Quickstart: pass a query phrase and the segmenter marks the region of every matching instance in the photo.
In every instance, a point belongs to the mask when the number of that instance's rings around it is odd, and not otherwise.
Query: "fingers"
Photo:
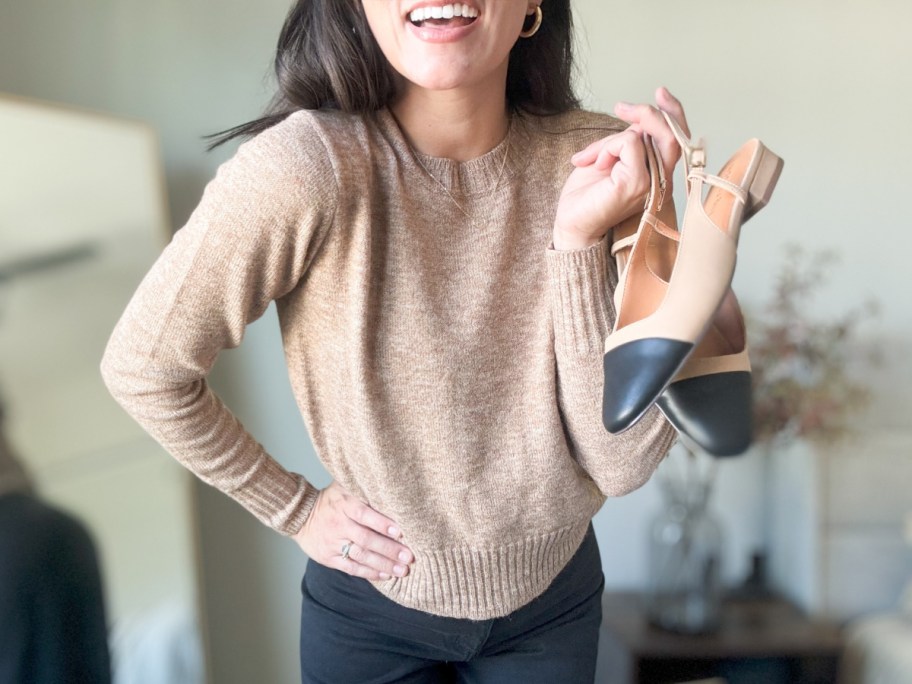
[[[398,541],[402,535],[394,522],[349,495],[345,501],[345,513],[348,519],[343,535],[354,544],[348,557],[355,562],[389,576],[405,576],[408,572],[408,565],[414,560],[414,556],[408,548]]]
[[[660,87],[655,94],[656,99],[659,109],[667,113],[677,122],[689,138],[691,134],[686,118],[683,107],[679,100],[672,95],[668,89],[664,87]]]
[[[667,88],[661,87],[655,91],[656,106],[644,104],[633,104],[625,102],[619,102],[615,107],[615,113],[618,117],[651,135],[661,134],[663,127],[667,128],[662,112],[669,114],[680,126],[689,138],[690,133],[683,107],[679,100],[673,96]]]
[[[667,113],[681,128],[688,137],[690,133],[682,105],[665,87],[657,89],[655,94],[657,106],[642,104],[618,103],[615,108],[616,115],[631,124],[631,128],[650,135],[656,143],[665,167],[666,174],[670,179],[681,152],[680,146],[662,112]]]
[[[615,110],[620,117],[631,123],[631,127],[652,137],[658,148],[665,166],[667,175],[671,175],[673,168],[680,156],[680,148],[671,130],[660,111],[655,107],[643,104],[636,105],[625,103],[618,103]]]
[[[649,188],[650,178],[646,165],[645,145],[641,134],[631,129],[602,139],[576,156],[576,166],[568,177],[561,192],[554,223],[552,243],[555,250],[583,249],[599,241],[610,228],[643,206],[643,201]]]
[[[649,178],[647,172],[645,148],[642,136],[634,131],[628,130],[613,137],[607,142],[603,153],[611,156],[612,162],[610,169],[612,181],[617,189],[626,200],[635,204],[642,202],[643,196],[648,192]],[[598,168],[598,159],[594,165]]]
[[[592,143],[582,150],[573,155],[570,161],[574,166],[581,167],[591,165],[597,158],[605,143],[608,138],[602,138]]]
[[[642,152],[641,136],[634,129],[628,129],[623,132],[611,135],[596,141],[571,157],[571,163],[577,167],[587,167],[591,166],[600,171],[610,172],[618,161],[635,164],[639,162],[636,158],[637,151]]]
[[[618,160],[617,151],[624,142],[616,139],[629,133],[648,134],[655,140],[669,177],[681,153],[679,145],[662,113],[663,111],[675,120],[689,138],[690,133],[683,107],[679,100],[673,96],[667,88],[660,87],[655,94],[657,106],[642,104],[618,103],[615,108],[615,115],[632,125],[622,133],[597,140],[571,157],[571,163],[578,168],[593,165],[600,170],[609,171]]]
[[[609,207],[609,213],[615,209],[625,212],[640,203],[648,190],[649,183],[644,142],[641,134],[631,129],[603,138],[573,157],[578,173],[584,173],[590,183],[604,183],[601,193],[603,209]]]
[[[645,168],[645,157],[643,137],[634,131],[628,130],[613,137],[606,146],[617,159],[624,164],[633,168]]]
[[[339,554],[329,563],[330,567],[335,567],[351,575],[371,580],[382,580],[389,579],[394,576],[403,577],[408,574],[408,564],[390,560],[387,556],[373,552],[366,548],[353,543],[349,550],[349,555],[345,557]]]
[[[347,495],[345,501],[345,511],[349,518],[366,527],[373,530],[378,533],[394,539],[398,539],[402,536],[398,526],[390,519],[374,510],[351,495]]]
[[[667,123],[661,113],[655,106],[644,104],[635,104],[624,102],[620,102],[615,105],[615,112],[618,117],[629,123],[637,129],[654,137],[663,133],[662,128],[667,129]]]
[[[407,576],[415,555],[401,541],[402,534],[395,522],[371,508],[350,494],[336,482],[321,492],[312,512],[304,526],[295,536],[295,540],[311,558],[322,564],[365,579],[376,580]]]

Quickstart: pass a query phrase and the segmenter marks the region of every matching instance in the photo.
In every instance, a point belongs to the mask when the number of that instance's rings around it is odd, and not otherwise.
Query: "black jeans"
[[[441,617],[398,605],[378,592],[369,582],[312,562],[308,566],[302,584],[301,663],[303,684],[430,684],[455,682],[467,684],[591,684],[594,679],[604,580],[597,543],[591,525],[579,550],[542,596],[503,618],[479,621]]]

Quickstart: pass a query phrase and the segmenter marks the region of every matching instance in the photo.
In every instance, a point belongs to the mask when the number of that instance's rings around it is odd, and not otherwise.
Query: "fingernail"
[[[620,109],[628,109],[633,106],[630,103],[621,101],[616,104],[616,107]]]
[[[395,565],[394,568],[394,574],[400,577],[404,576],[406,574],[407,570],[408,569],[404,566],[400,565]]]
[[[380,578],[386,580],[390,579],[390,575],[384,572],[380,572],[379,574]]]
[[[401,534],[401,532],[398,527],[392,526],[391,525],[388,529],[388,533],[390,537],[398,538]]]
[[[412,560],[412,556],[407,552],[404,551],[399,553],[398,557],[402,562],[406,563],[410,563]]]

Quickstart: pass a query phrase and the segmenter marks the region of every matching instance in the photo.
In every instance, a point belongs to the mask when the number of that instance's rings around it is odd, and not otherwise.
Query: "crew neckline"
[[[464,197],[473,197],[491,193],[509,184],[508,180],[520,170],[519,153],[525,146],[527,133],[524,116],[513,112],[507,135],[492,149],[478,157],[465,161],[459,161],[443,157],[437,157],[420,153],[409,144],[398,122],[387,107],[378,111],[377,120],[381,128],[410,173],[421,178],[423,183],[432,188],[439,189],[441,185],[450,193]]]

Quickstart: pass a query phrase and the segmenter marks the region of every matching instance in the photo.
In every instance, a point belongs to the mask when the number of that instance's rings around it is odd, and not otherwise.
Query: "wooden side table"
[[[715,677],[730,684],[833,684],[837,678],[839,660],[843,647],[842,635],[836,625],[807,618],[797,607],[782,599],[732,600],[724,603],[720,629],[708,635],[682,635],[654,628],[647,622],[642,594],[606,592],[603,598],[603,611],[597,684],[671,684]]]

